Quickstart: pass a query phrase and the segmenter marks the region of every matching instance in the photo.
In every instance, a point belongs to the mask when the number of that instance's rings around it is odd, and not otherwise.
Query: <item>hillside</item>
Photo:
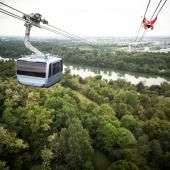
[[[136,86],[121,80],[109,82],[102,80],[100,76],[83,79],[77,76],[72,76],[67,73],[61,82],[50,88],[46,89],[27,87],[19,84],[13,77],[14,75],[7,77],[1,75],[0,86],[0,156],[0,169],[6,170],[7,168],[16,170],[23,169],[39,170],[37,169],[78,170],[125,170],[156,170],[165,170],[170,168],[170,110],[170,85],[165,83],[160,86],[145,87],[141,82]],[[8,66],[5,71],[8,72]]]

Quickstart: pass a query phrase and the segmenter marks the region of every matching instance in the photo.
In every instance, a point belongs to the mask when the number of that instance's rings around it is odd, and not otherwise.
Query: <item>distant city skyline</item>
[[[50,24],[65,30],[73,34],[80,36],[115,36],[120,37],[127,36],[131,36],[135,37],[141,22],[148,0],[120,0],[118,1],[112,0],[52,0],[45,1],[39,0],[1,0],[2,2],[7,3],[12,6],[28,14],[37,12],[42,14],[43,18],[47,19]],[[24,22],[17,20],[5,15],[0,13],[0,36],[24,36],[25,31]],[[148,31],[147,36],[170,36],[170,3],[168,0],[166,4],[161,12],[156,23],[153,31]],[[44,36],[53,37],[60,37],[51,33],[37,28],[33,28],[31,32],[31,36],[46,37]],[[152,0],[146,16],[148,18],[150,18],[154,10],[159,2],[159,0]],[[1,5],[0,5],[0,8],[8,9]]]

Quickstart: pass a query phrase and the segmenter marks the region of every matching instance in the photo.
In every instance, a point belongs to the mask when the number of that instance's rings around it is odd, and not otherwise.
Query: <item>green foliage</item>
[[[113,146],[116,146],[118,142],[118,138],[119,132],[117,128],[111,124],[109,123],[107,123],[107,124],[102,127],[101,126],[98,130],[97,128],[97,141],[99,142],[97,142],[99,146],[97,147],[101,148],[105,149],[104,150],[108,152],[113,151],[111,150],[115,147]]]
[[[25,142],[21,139],[17,139],[16,136],[16,134],[12,133],[10,133],[5,129],[2,127],[0,127],[0,136],[1,140],[0,141],[0,145],[1,147],[6,146],[3,148],[5,148],[11,152],[16,152],[17,150],[24,149],[28,147],[28,145],[24,143]]]
[[[147,87],[140,84],[136,86],[122,80],[112,81],[108,82],[98,77],[90,77],[83,79],[77,76],[71,76],[68,72],[61,82],[48,89],[43,89],[28,87],[18,84],[16,80],[11,76],[7,79],[8,66],[7,70],[2,74],[0,82],[0,164],[0,169],[5,170],[9,169],[20,170],[56,169],[61,170],[73,169],[80,170],[105,169],[114,170],[132,170],[145,169],[168,170],[170,167],[170,103],[169,94],[170,84],[164,83],[160,86]]]
[[[60,135],[59,148],[59,152],[61,156],[61,161],[66,163],[67,167],[67,169],[93,169],[92,166],[91,162],[93,150],[90,143],[90,139],[87,132],[81,125],[80,121],[77,119],[73,119],[66,130],[66,128],[61,129]]]
[[[119,128],[119,132],[118,130],[119,135],[117,141],[118,139],[117,144],[121,147],[126,147],[131,145],[135,145],[137,143],[135,138],[132,133],[128,130],[124,128]]]
[[[0,169],[3,170],[9,170],[8,166],[7,168],[6,166],[6,162],[0,160]]]
[[[97,150],[94,150],[93,159],[93,165],[95,170],[107,170],[111,163],[107,157],[106,155],[105,155],[101,152]]]
[[[116,109],[116,112],[118,112],[118,116],[121,117],[126,114],[131,113],[135,113],[137,111],[139,102],[138,97],[136,92],[132,91],[125,91],[121,90],[115,95],[114,102],[115,102],[114,105]]]
[[[119,161],[118,161],[112,164],[110,168],[107,170],[138,170],[139,168],[135,165],[136,164],[130,161],[122,160],[121,160]]]
[[[52,119],[51,112],[47,110],[48,109],[44,107],[39,105],[32,102],[26,104],[26,107],[22,108],[20,108],[16,111],[20,113],[20,114],[23,126],[28,127],[29,127],[30,130],[32,134],[44,131],[44,132],[50,129],[50,124],[52,123]]]
[[[15,77],[15,71],[16,73],[15,68],[15,61],[13,60],[5,61],[1,61],[0,59],[0,79],[6,79],[11,77]]]
[[[50,166],[50,160],[54,159],[53,158],[53,152],[49,149],[45,147],[42,151],[42,152],[41,156],[43,161],[42,170],[50,170],[51,169]]]

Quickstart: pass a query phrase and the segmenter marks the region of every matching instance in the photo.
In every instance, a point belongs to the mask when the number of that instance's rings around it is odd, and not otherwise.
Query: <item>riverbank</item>
[[[136,85],[137,84],[140,82],[143,82],[146,86],[157,85],[161,85],[161,83],[166,82],[170,82],[170,78],[163,77],[159,76],[145,74],[139,73],[130,72],[117,70],[112,69],[108,68],[93,67],[91,66],[77,64],[65,63],[64,65],[64,69],[68,68],[69,66],[70,72],[73,75],[78,75],[84,78],[91,76],[93,77],[99,75],[103,76],[102,77],[102,79],[111,80],[115,80],[122,79],[127,81],[131,83]]]
[[[162,53],[140,52],[134,52],[130,53],[123,51],[119,51],[122,47],[117,44],[106,45],[90,46],[83,44],[76,44],[68,41],[64,42],[58,41],[45,41],[40,43],[35,41],[33,44],[44,53],[48,53],[55,54],[62,57],[64,61],[71,63],[78,64],[83,64],[85,65],[120,70],[128,71],[138,73],[145,73],[150,75],[154,75],[165,76],[170,78],[170,53]],[[11,58],[15,59],[24,55],[28,55],[31,53],[24,46],[22,41],[12,40],[14,41],[0,41],[0,56],[5,57]]]
[[[81,65],[66,63],[64,63],[64,72],[66,68],[69,68],[70,70],[71,75],[78,75],[83,78],[89,77],[89,76],[93,77],[99,75],[104,79],[109,81],[112,80],[114,81],[115,80],[121,79],[131,83],[135,85],[139,83],[139,82],[143,82],[144,85],[149,86],[156,85],[160,85],[164,82],[166,82],[170,83],[170,79],[164,77],[156,76],[145,74],[130,72],[116,70],[103,68],[87,66],[85,65]],[[15,61],[11,60],[7,61],[0,61],[0,76],[1,78],[10,77],[15,77]]]

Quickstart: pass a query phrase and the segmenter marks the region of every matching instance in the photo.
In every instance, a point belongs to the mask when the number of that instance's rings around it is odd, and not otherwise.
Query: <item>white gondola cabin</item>
[[[17,60],[16,69],[16,73],[18,81],[22,84],[27,85],[42,87],[49,87],[58,82],[62,77],[63,66],[62,59],[54,56],[47,55],[43,53],[36,48],[32,46],[29,39],[30,37],[30,31],[32,26],[35,26],[41,28],[40,22],[44,23],[42,24],[46,24],[49,22],[43,19],[41,19],[41,15],[37,13],[35,14],[31,13],[33,14],[27,15],[25,13],[23,17],[26,21],[25,25],[26,27],[24,43],[26,47],[34,53],[32,55],[20,58]]]
[[[55,57],[51,56],[47,56],[46,58],[39,58],[35,55],[31,55],[31,56],[20,58],[17,61],[16,68],[16,72],[18,81],[22,84],[27,85],[42,87],[49,87],[58,82],[62,77],[63,66],[62,59],[60,58]]]

